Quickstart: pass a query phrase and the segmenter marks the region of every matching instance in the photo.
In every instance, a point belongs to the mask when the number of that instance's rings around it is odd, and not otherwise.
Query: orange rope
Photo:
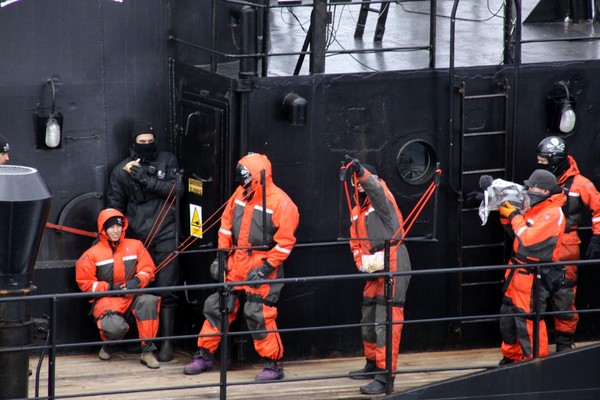
[[[156,219],[155,219],[150,231],[144,242],[144,247],[149,247],[159,230],[160,226],[164,221],[169,212],[172,205],[176,199],[176,195],[173,197],[173,193],[177,185],[175,183],[171,189],[160,210]],[[166,207],[168,202],[170,204]]]
[[[407,234],[414,224],[427,203],[437,188],[438,184],[437,179],[434,179],[415,205],[406,219],[404,219],[403,223],[400,227],[394,234],[392,238],[396,237],[402,230],[403,233],[402,238],[398,243],[398,245],[402,243]],[[346,196],[350,213],[351,213],[352,209],[349,192],[347,184],[347,181],[344,181],[344,187],[346,192]],[[354,196],[356,204],[358,204],[358,191],[356,188]],[[440,177],[442,173],[441,169],[436,169],[435,173]],[[349,163],[343,168],[347,168],[353,163]],[[356,175],[353,173],[353,178],[356,183]]]
[[[179,253],[173,252],[160,263],[156,268],[155,273],[156,273],[163,269],[183,251],[186,249],[199,239],[198,237],[188,236],[178,247]],[[210,216],[203,223],[203,225],[207,225],[205,224],[212,219],[228,204],[229,200],[224,203]],[[209,231],[218,223],[221,221],[222,215],[218,218],[214,222],[203,230],[203,234]],[[254,188],[249,194],[254,192]],[[191,243],[187,243],[190,239]]]

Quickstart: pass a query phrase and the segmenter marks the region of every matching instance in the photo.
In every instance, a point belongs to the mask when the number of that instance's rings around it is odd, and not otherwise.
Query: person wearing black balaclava
[[[125,214],[129,222],[128,236],[145,242],[149,240],[147,247],[158,269],[154,286],[159,287],[175,286],[179,284],[179,265],[176,257],[163,267],[162,262],[177,249],[175,208],[172,206],[163,220],[160,214],[166,206],[168,196],[176,194],[173,188],[176,183],[179,168],[177,158],[171,153],[156,150],[156,133],[151,124],[142,121],[134,123],[131,134],[130,157],[123,160],[115,166],[112,172],[107,193],[107,207],[116,208]],[[175,309],[177,305],[176,292],[160,292],[162,298],[160,314],[159,337],[174,336]],[[173,360],[173,350],[171,340],[162,340],[158,354],[158,361],[167,362]]]
[[[583,223],[587,223],[583,217],[587,215],[591,216],[591,227],[592,235],[587,248],[586,256],[590,259],[600,259],[600,194],[594,185],[589,179],[582,175],[573,156],[569,154],[566,142],[563,138],[556,136],[549,136],[539,142],[537,150],[537,157],[538,167],[551,172],[567,195],[567,201],[563,207],[566,220],[566,228],[559,254],[560,261],[575,261],[581,259],[580,250],[581,241],[578,228]],[[578,269],[576,265],[568,265],[563,267],[565,275],[564,284],[558,290],[551,294],[551,304],[553,311],[562,311],[563,313],[554,316],[556,352],[567,350],[575,347],[575,335],[579,317],[576,311],[575,302],[577,289]],[[564,311],[573,311],[568,314]]]
[[[533,346],[538,345],[537,355],[542,358],[548,354],[548,337],[545,322],[542,318],[537,325],[537,341],[534,334],[536,321],[525,314],[536,313],[536,304],[540,312],[545,312],[548,293],[553,293],[562,285],[563,276],[560,266],[545,266],[536,274],[534,265],[558,261],[565,229],[565,217],[561,208],[567,200],[552,173],[543,169],[536,169],[525,182],[530,201],[529,205],[520,210],[508,201],[498,206],[500,221],[510,235],[514,237],[512,254],[508,264],[520,266],[506,269],[499,324],[502,338],[501,350],[503,357],[500,362],[500,366],[532,359],[536,354]],[[534,286],[539,278],[540,295],[538,299]]]

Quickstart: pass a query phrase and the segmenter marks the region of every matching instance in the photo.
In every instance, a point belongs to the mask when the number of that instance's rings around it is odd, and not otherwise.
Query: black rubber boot
[[[359,380],[373,379],[374,375],[365,375],[363,374],[370,373],[380,372],[384,370],[377,367],[375,361],[367,359],[365,365],[362,369],[349,372],[349,378]]]
[[[498,364],[500,366],[508,365],[514,363],[514,360],[511,359],[506,357],[503,357]]]
[[[559,352],[575,348],[574,339],[574,334],[568,332],[556,331],[555,334],[556,352]]]
[[[161,337],[174,336],[174,326],[175,308],[164,308],[160,310],[159,329],[159,334]],[[160,349],[157,357],[159,362],[167,362],[172,361],[173,357],[173,351],[172,342],[169,338],[169,340],[164,340],[160,342]]]
[[[368,384],[360,387],[360,392],[364,394],[371,395],[381,394],[386,392],[386,388],[387,376],[383,375],[376,375],[378,376]],[[394,392],[394,379],[392,376],[390,384],[390,392]]]

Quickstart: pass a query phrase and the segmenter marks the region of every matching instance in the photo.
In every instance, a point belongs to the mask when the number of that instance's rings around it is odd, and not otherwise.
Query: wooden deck
[[[110,361],[101,361],[95,354],[59,356],[56,361],[55,398],[124,399],[219,399],[219,386],[203,387],[198,385],[218,385],[220,373],[218,369],[195,376],[183,375],[182,370],[190,357],[178,353],[172,362],[162,363],[159,370],[151,370],[140,364],[138,354],[117,353]],[[368,380],[354,380],[340,376],[365,365],[362,357],[295,361],[285,362],[285,380],[275,383],[254,383],[254,376],[261,368],[261,364],[246,365],[232,368],[227,372],[227,399],[278,399],[283,397],[287,400],[308,399],[379,399],[386,395],[368,396],[360,394],[359,387],[369,382]],[[469,374],[495,366],[501,357],[499,348],[473,350],[400,354],[398,365],[399,373],[396,378],[395,393],[455,377]],[[39,397],[45,397],[48,392],[47,368],[48,360],[44,359],[40,375]],[[35,397],[35,369],[39,360],[32,356],[30,363],[34,373],[30,379],[29,398]],[[125,391],[138,391],[133,393],[122,393]],[[329,379],[319,379],[325,376]]]

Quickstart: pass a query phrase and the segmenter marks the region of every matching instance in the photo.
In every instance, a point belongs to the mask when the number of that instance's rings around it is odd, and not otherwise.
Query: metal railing
[[[299,56],[293,75],[298,75],[305,57],[309,55],[309,70],[311,74],[325,72],[325,60],[327,56],[347,54],[356,54],[398,52],[427,51],[429,55],[428,68],[436,68],[436,20],[437,0],[430,0],[429,41],[428,45],[384,46],[374,46],[370,48],[329,49],[328,36],[336,34],[327,26],[336,22],[330,20],[335,13],[331,10],[337,7],[352,6],[373,10],[368,6],[380,4],[388,9],[397,0],[366,0],[362,1],[318,0],[306,1],[295,4],[279,4],[270,0],[263,0],[254,2],[239,0],[213,0],[212,5],[213,14],[211,32],[211,48],[186,40],[173,34],[169,35],[168,40],[211,54],[210,70],[217,73],[218,57],[228,60],[240,60],[240,78],[247,78],[259,73],[251,68],[252,63],[255,69],[260,60],[261,67],[260,76],[264,77],[268,76],[269,59],[273,57]],[[270,18],[270,10],[284,8],[293,14],[293,9],[310,9],[310,25],[306,32],[306,37],[301,51],[286,51],[270,52],[269,40],[271,23]],[[243,41],[238,54],[217,50],[218,12],[222,4],[230,6],[230,11],[241,16],[239,26]],[[244,14],[249,8],[254,11]]]
[[[57,354],[62,350],[101,345],[107,343],[139,343],[145,338],[103,342],[99,341],[68,343],[58,343],[57,326],[62,323],[58,313],[58,303],[68,300],[81,300],[107,296],[106,292],[98,293],[74,293],[5,297],[0,297],[0,306],[12,302],[28,302],[39,301],[48,302],[50,311],[48,336],[44,345],[32,345],[25,348],[0,348],[0,352],[22,351],[39,352],[42,359],[48,353],[48,380],[47,395],[34,398],[47,399],[68,398],[77,396],[88,397],[96,396],[212,387],[220,386],[220,399],[225,399],[227,395],[227,388],[232,385],[249,385],[257,382],[235,382],[231,383],[227,382],[228,337],[260,333],[276,332],[268,330],[228,332],[226,328],[222,330],[220,349],[221,360],[220,367],[220,382],[216,384],[204,384],[148,388],[119,391],[101,391],[76,395],[62,395],[57,392],[55,371]],[[270,284],[277,283],[289,285],[329,281],[345,281],[384,278],[387,287],[391,287],[394,277],[410,275],[415,276],[468,273],[473,272],[525,268],[534,269],[536,278],[534,283],[535,293],[539,294],[540,276],[540,268],[569,265],[585,266],[597,264],[597,260],[585,260],[531,265],[501,265],[435,268],[435,269],[375,273],[296,277],[258,281],[253,281],[253,284]],[[574,311],[552,311],[540,310],[538,300],[532,313],[467,315],[452,317],[428,318],[406,320],[397,324],[414,325],[445,322],[488,321],[505,317],[518,317],[534,319],[534,327],[533,358],[538,357],[539,341],[539,325],[544,317],[570,313]],[[123,294],[136,294],[150,293],[159,294],[166,291],[219,290],[223,302],[227,295],[234,287],[244,285],[244,281],[177,286],[166,288],[150,288],[122,291]],[[368,325],[378,325],[352,322],[343,324],[299,327],[277,329],[279,333],[320,331],[358,328]],[[390,291],[386,291],[387,317],[386,321],[387,337],[391,335],[393,322],[391,317],[393,297]],[[391,340],[386,340],[387,363],[385,373],[389,376],[404,373],[390,364]],[[325,376],[321,375],[299,379],[286,379],[282,382],[316,380],[349,377],[349,374],[333,374]],[[177,339],[197,339],[199,334],[152,338],[154,342]],[[483,369],[480,365],[476,367],[462,366],[439,369],[444,371],[474,369]],[[597,313],[600,309],[587,309],[575,311],[580,314]],[[386,264],[389,268],[389,241],[386,241]],[[221,307],[222,320],[226,321],[227,308]],[[431,372],[431,369],[421,370],[416,369],[409,372]],[[408,301],[420,301],[413,296]],[[321,245],[315,242],[314,246]]]
[[[271,0],[244,1],[240,0],[212,0],[212,9],[211,44],[207,47],[173,34],[169,35],[169,40],[182,45],[199,50],[210,55],[210,70],[217,73],[219,60],[240,62],[240,78],[249,78],[256,76],[268,77],[270,60],[276,57],[298,56],[293,75],[299,75],[305,58],[309,57],[309,74],[324,73],[326,60],[328,56],[424,51],[428,52],[428,62],[422,68],[439,68],[436,58],[439,46],[437,18],[447,17],[451,20],[449,49],[450,53],[449,59],[450,69],[454,69],[455,47],[455,25],[459,14],[458,10],[459,0],[454,0],[451,16],[437,15],[438,5],[436,0],[429,0],[428,38],[420,44],[409,42],[398,45],[384,46],[376,39],[377,44],[367,48],[363,47],[346,48],[339,43],[337,47],[331,46],[336,41],[337,31],[334,27],[337,7],[353,7],[372,11],[382,14],[384,9],[386,13],[393,4],[402,4],[396,0],[306,0],[293,4]],[[522,45],[556,42],[592,42],[600,40],[595,34],[583,35],[575,29],[573,35],[564,35],[560,37],[544,37],[523,39],[522,0],[511,0],[503,3],[502,46],[502,64],[520,66],[522,62]],[[306,28],[300,24],[306,37],[300,51],[287,51],[270,44],[270,33],[272,26],[271,10],[284,10],[299,22],[296,11],[309,10],[301,14],[310,20],[310,26]],[[219,49],[222,44],[218,39],[219,23],[218,16],[224,7],[229,7],[230,13],[240,15],[238,23],[231,26],[239,31],[238,35],[244,39],[237,52],[224,51]],[[379,12],[370,6],[381,5]],[[244,9],[253,11],[244,14]],[[356,28],[362,20],[360,16]],[[427,14],[425,10],[418,14]],[[260,63],[260,73],[257,69]]]

